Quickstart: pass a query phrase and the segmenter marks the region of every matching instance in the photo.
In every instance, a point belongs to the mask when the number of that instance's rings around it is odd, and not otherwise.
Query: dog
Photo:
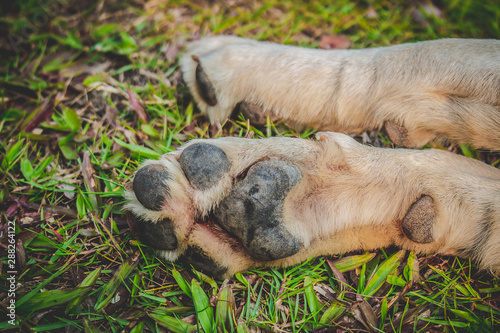
[[[388,149],[365,146],[346,135],[384,127],[393,143],[406,147],[419,147],[438,137],[461,144],[468,143],[478,148],[500,150],[500,41],[451,39],[360,50],[314,50],[220,35],[194,42],[188,46],[180,62],[184,80],[202,112],[207,114],[212,122],[223,121],[234,112],[242,112],[255,123],[280,119],[299,129],[310,126],[325,131],[316,133],[316,140],[275,137],[263,139],[223,138],[191,141],[176,151],[145,162],[126,187],[127,209],[137,217],[137,230],[141,241],[157,249],[160,255],[170,261],[183,261],[211,275],[229,276],[239,271],[264,266],[287,266],[299,263],[313,256],[336,254],[359,249],[370,250],[392,245],[422,253],[438,253],[472,258],[493,274],[500,274],[500,170],[481,162],[441,150]]]

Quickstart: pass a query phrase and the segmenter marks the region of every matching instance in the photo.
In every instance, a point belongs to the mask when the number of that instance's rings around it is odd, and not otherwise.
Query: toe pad
[[[137,219],[136,222],[136,227],[139,238],[143,243],[156,249],[161,250],[175,250],[178,246],[177,239],[174,232],[173,223],[169,219],[165,219],[154,223]]]
[[[213,260],[202,251],[199,247],[193,246],[189,246],[180,259],[183,262],[185,262],[191,265],[197,270],[201,271],[207,274],[214,276],[219,276],[224,274],[227,272],[227,268],[220,265]]]
[[[169,193],[168,187],[165,182],[166,180],[170,179],[170,174],[164,166],[157,164],[151,164],[145,166],[138,170],[134,177],[133,184],[133,190],[139,202],[146,208],[154,211],[158,211],[162,208],[165,198]]]
[[[180,164],[185,175],[192,185],[198,189],[204,190],[214,185],[223,175],[229,171],[230,167],[230,163],[224,151],[214,145],[202,143],[196,143],[186,148],[182,153],[180,157]]]

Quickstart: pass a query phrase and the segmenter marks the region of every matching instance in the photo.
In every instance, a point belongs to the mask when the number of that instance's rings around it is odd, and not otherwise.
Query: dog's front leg
[[[207,113],[211,121],[223,121],[234,112],[241,112],[252,121],[265,123],[267,116],[272,120],[281,119],[298,129],[310,126],[320,129],[351,134],[384,127],[395,144],[408,147],[419,147],[436,137],[443,137],[459,143],[469,143],[479,148],[500,149],[500,41],[490,40],[451,39],[358,50],[322,50],[294,47],[227,36],[221,36],[192,42],[181,59],[183,77],[201,110]]]
[[[500,171],[477,161],[440,150],[400,150],[373,148],[361,145],[348,136],[336,133],[318,133],[319,141],[285,138],[273,138],[257,140],[232,138],[193,141],[174,154],[168,154],[159,161],[149,162],[135,174],[133,191],[126,192],[131,201],[127,206],[148,226],[142,238],[146,242],[162,250],[162,255],[171,260],[184,260],[207,272],[230,275],[238,271],[258,266],[284,266],[298,263],[312,256],[334,254],[359,249],[370,250],[389,245],[394,245],[424,253],[432,252],[467,256],[477,260],[483,268],[498,272],[500,267]]]

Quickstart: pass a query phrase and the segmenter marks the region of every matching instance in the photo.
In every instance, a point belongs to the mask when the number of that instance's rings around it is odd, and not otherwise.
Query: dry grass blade
[[[361,295],[357,294],[356,297],[357,304],[354,306],[353,311],[356,319],[363,323],[366,328],[371,331],[375,331],[379,325],[378,319],[375,312],[371,306]]]
[[[239,320],[238,322],[237,329],[237,333],[250,333],[250,330],[246,324],[244,320]]]

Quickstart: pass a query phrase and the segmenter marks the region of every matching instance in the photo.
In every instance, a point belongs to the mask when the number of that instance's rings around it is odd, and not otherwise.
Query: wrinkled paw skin
[[[322,132],[317,135],[318,141],[291,138],[243,139],[229,137],[212,140],[194,140],[175,152],[164,155],[157,161],[148,161],[135,173],[131,187],[126,191],[127,207],[137,218],[137,230],[140,241],[156,249],[161,257],[171,261],[180,261],[210,275],[231,275],[239,271],[262,266],[286,266],[295,264],[314,256],[336,254],[360,249],[367,250],[393,245],[423,253],[439,253],[471,257],[486,269],[498,274],[500,264],[500,171],[477,161],[440,150],[393,150],[363,146],[348,136],[336,133]]]

